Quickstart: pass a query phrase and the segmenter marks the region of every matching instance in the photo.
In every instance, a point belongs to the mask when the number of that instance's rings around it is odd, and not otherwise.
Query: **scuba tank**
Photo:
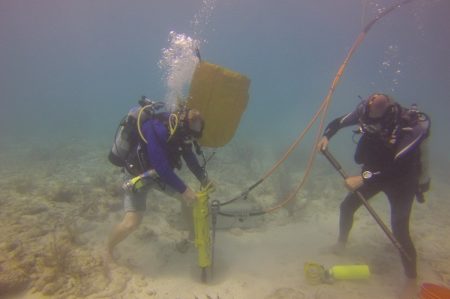
[[[113,164],[120,167],[125,167],[125,161],[129,154],[130,148],[132,129],[130,125],[128,125],[128,116],[121,121],[115,135],[113,144],[108,156],[109,161]]]
[[[121,121],[115,134],[114,141],[108,156],[109,161],[116,166],[128,168],[127,161],[131,153],[138,144],[140,140],[138,132],[138,119],[140,115],[140,124],[155,116],[157,110],[163,108],[165,104],[162,102],[156,102],[151,100],[144,96],[143,96],[139,101],[139,105],[131,108],[125,117]]]
[[[315,285],[323,283],[332,283],[338,280],[361,280],[370,278],[370,273],[369,266],[364,264],[348,265],[337,265],[330,267],[332,268],[327,269],[322,265],[313,262],[305,263],[304,268],[306,279],[310,284]]]
[[[336,265],[325,271],[325,281],[346,280],[352,280],[369,279],[370,273],[368,265]]]

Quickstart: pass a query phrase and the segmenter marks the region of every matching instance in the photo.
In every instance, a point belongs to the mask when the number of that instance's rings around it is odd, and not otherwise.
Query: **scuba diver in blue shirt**
[[[417,278],[416,259],[416,251],[410,236],[409,227],[409,221],[414,198],[420,202],[424,202],[424,194],[429,188],[430,181],[427,171],[425,146],[430,132],[430,120],[426,115],[418,111],[417,107],[407,108],[402,107],[385,94],[375,93],[360,103],[354,111],[348,114],[331,121],[325,130],[322,139],[317,145],[320,150],[326,149],[330,138],[341,128],[353,125],[359,125],[358,133],[362,135],[358,143],[354,158],[357,164],[362,164],[362,170],[360,175],[348,177],[345,181],[346,187],[351,191],[357,190],[368,200],[381,191],[387,196],[391,210],[391,224],[393,234],[410,258],[401,253],[401,258],[405,273],[408,278],[413,279]],[[354,192],[350,192],[341,204],[338,242],[334,248],[338,252],[344,250],[352,226],[354,213],[363,204]]]
[[[123,167],[126,178],[122,188],[125,190],[124,205],[125,214],[122,220],[113,230],[107,242],[107,260],[113,260],[113,253],[115,246],[133,232],[141,223],[146,206],[146,196],[149,190],[154,188],[180,200],[182,204],[182,213],[189,228],[189,237],[193,238],[193,228],[191,204],[196,200],[196,193],[174,172],[174,168],[181,169],[181,156],[188,167],[204,187],[208,181],[205,169],[201,167],[192,149],[194,145],[198,155],[200,150],[197,140],[201,137],[204,126],[204,120],[198,110],[181,106],[174,112],[151,113],[151,117],[140,117],[142,112],[146,113],[145,108],[155,104],[148,101],[129,111],[128,117],[122,122],[108,159],[114,164]],[[134,128],[127,131],[128,126]]]

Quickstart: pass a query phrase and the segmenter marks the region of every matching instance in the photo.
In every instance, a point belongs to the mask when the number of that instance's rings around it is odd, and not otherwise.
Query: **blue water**
[[[151,216],[144,218],[144,239],[129,239],[120,245],[124,258],[141,278],[127,282],[125,274],[105,276],[106,267],[93,257],[122,212],[118,169],[109,164],[107,157],[119,121],[143,94],[158,100],[170,101],[186,95],[195,61],[193,47],[198,46],[203,59],[244,74],[251,79],[250,100],[232,142],[208,163],[210,177],[218,182],[215,197],[222,202],[238,195],[262,176],[305,127],[327,94],[336,72],[364,26],[395,1],[387,0],[36,0],[0,0],[0,220],[1,267],[10,279],[19,271],[20,285],[31,276],[33,291],[51,290],[61,297],[87,292],[101,292],[106,279],[105,291],[111,292],[129,284],[131,289],[116,296],[163,293],[164,288],[183,291],[187,287],[164,279],[173,275],[194,281],[189,256],[172,255],[173,219],[177,217],[169,201],[152,201]],[[374,92],[388,93],[405,106],[415,103],[432,118],[431,157],[432,189],[425,204],[415,208],[412,221],[414,239],[419,253],[420,279],[448,284],[448,235],[450,152],[450,0],[414,0],[380,19],[369,32],[349,62],[334,95],[325,123],[352,110],[361,99]],[[249,239],[218,233],[216,258],[219,280],[233,278],[224,282],[226,293],[249,292],[268,282],[270,288],[292,286],[297,290],[305,289],[318,297],[334,292],[332,287],[313,289],[303,284],[302,262],[317,256],[325,261],[336,262],[318,249],[322,244],[334,242],[339,202],[345,194],[340,178],[321,156],[305,187],[287,208],[295,216],[287,218],[283,212],[276,220],[297,221],[294,226],[280,226],[276,233],[256,230]],[[402,277],[397,255],[381,234],[370,236],[377,228],[368,215],[362,215],[356,232],[355,256],[348,256],[351,263],[363,261],[375,266],[374,279],[370,284],[336,284],[334,290],[356,294],[376,291],[397,294],[397,281]],[[300,148],[275,175],[253,190],[248,199],[226,207],[235,212],[248,205],[272,206],[291,192],[305,172],[306,154],[313,144],[313,130]],[[341,130],[329,145],[347,171],[359,171],[352,159],[354,147],[350,130]],[[58,237],[64,246],[65,231],[89,240],[72,253],[58,259],[75,265],[54,277],[52,263],[59,258],[53,252],[68,252],[66,247],[55,246]],[[253,225],[273,218],[254,218],[245,222],[231,219],[235,225]],[[103,279],[93,288],[95,274]],[[375,209],[387,217],[385,209],[378,205]],[[198,187],[192,175],[188,185]],[[307,201],[313,203],[308,210],[304,209]]]
[[[158,0],[146,1],[90,0],[68,1],[46,0],[34,1],[18,0],[12,1],[0,0],[0,123],[1,145],[25,144],[30,140],[55,140],[89,139],[109,144],[118,121],[125,111],[143,94],[156,99],[165,99],[170,92],[167,83],[167,69],[161,68],[163,49],[171,48],[170,31],[193,39],[198,43],[203,59],[225,66],[246,75],[252,80],[249,103],[235,138],[252,138],[268,146],[274,143],[286,147],[308,122],[324,97],[338,68],[363,26],[380,11],[394,2],[384,0],[370,1],[366,0],[282,1],[256,0],[237,1],[189,0]],[[358,103],[358,95],[364,97],[375,91],[387,92],[406,105],[417,103],[421,109],[429,113],[433,120],[433,152],[445,158],[449,149],[448,136],[450,103],[450,1],[416,0],[395,10],[375,25],[351,60],[333,99],[327,120],[348,112]]]

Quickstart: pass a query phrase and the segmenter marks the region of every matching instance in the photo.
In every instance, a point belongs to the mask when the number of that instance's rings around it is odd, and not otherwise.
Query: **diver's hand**
[[[420,203],[424,203],[425,201],[425,192],[429,191],[430,187],[430,180],[428,180],[428,181],[424,183],[420,183],[417,187],[416,193],[415,193],[417,201]]]
[[[348,190],[352,192],[356,191],[359,188],[364,184],[364,181],[362,176],[358,175],[359,176],[355,176],[347,177],[345,180],[345,185]]]
[[[321,140],[318,142],[317,146],[317,150],[321,151],[326,150],[329,142],[328,138],[325,136],[323,136]]]
[[[184,201],[185,201],[187,205],[190,205],[194,203],[197,199],[196,193],[191,189],[188,186],[185,191],[182,193],[182,197]]]

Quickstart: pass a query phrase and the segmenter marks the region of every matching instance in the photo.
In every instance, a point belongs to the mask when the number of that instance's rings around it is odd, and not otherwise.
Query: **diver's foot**
[[[176,243],[175,247],[178,252],[182,253],[186,253],[189,249],[193,243],[194,242],[188,239],[184,239]]]
[[[344,253],[346,246],[347,245],[343,242],[338,241],[336,244],[331,247],[331,252],[337,255],[342,255]]]
[[[114,256],[113,252],[114,251],[107,248],[107,249],[104,250],[103,257],[103,261],[107,264],[111,264],[116,262],[117,258],[117,257]]]

